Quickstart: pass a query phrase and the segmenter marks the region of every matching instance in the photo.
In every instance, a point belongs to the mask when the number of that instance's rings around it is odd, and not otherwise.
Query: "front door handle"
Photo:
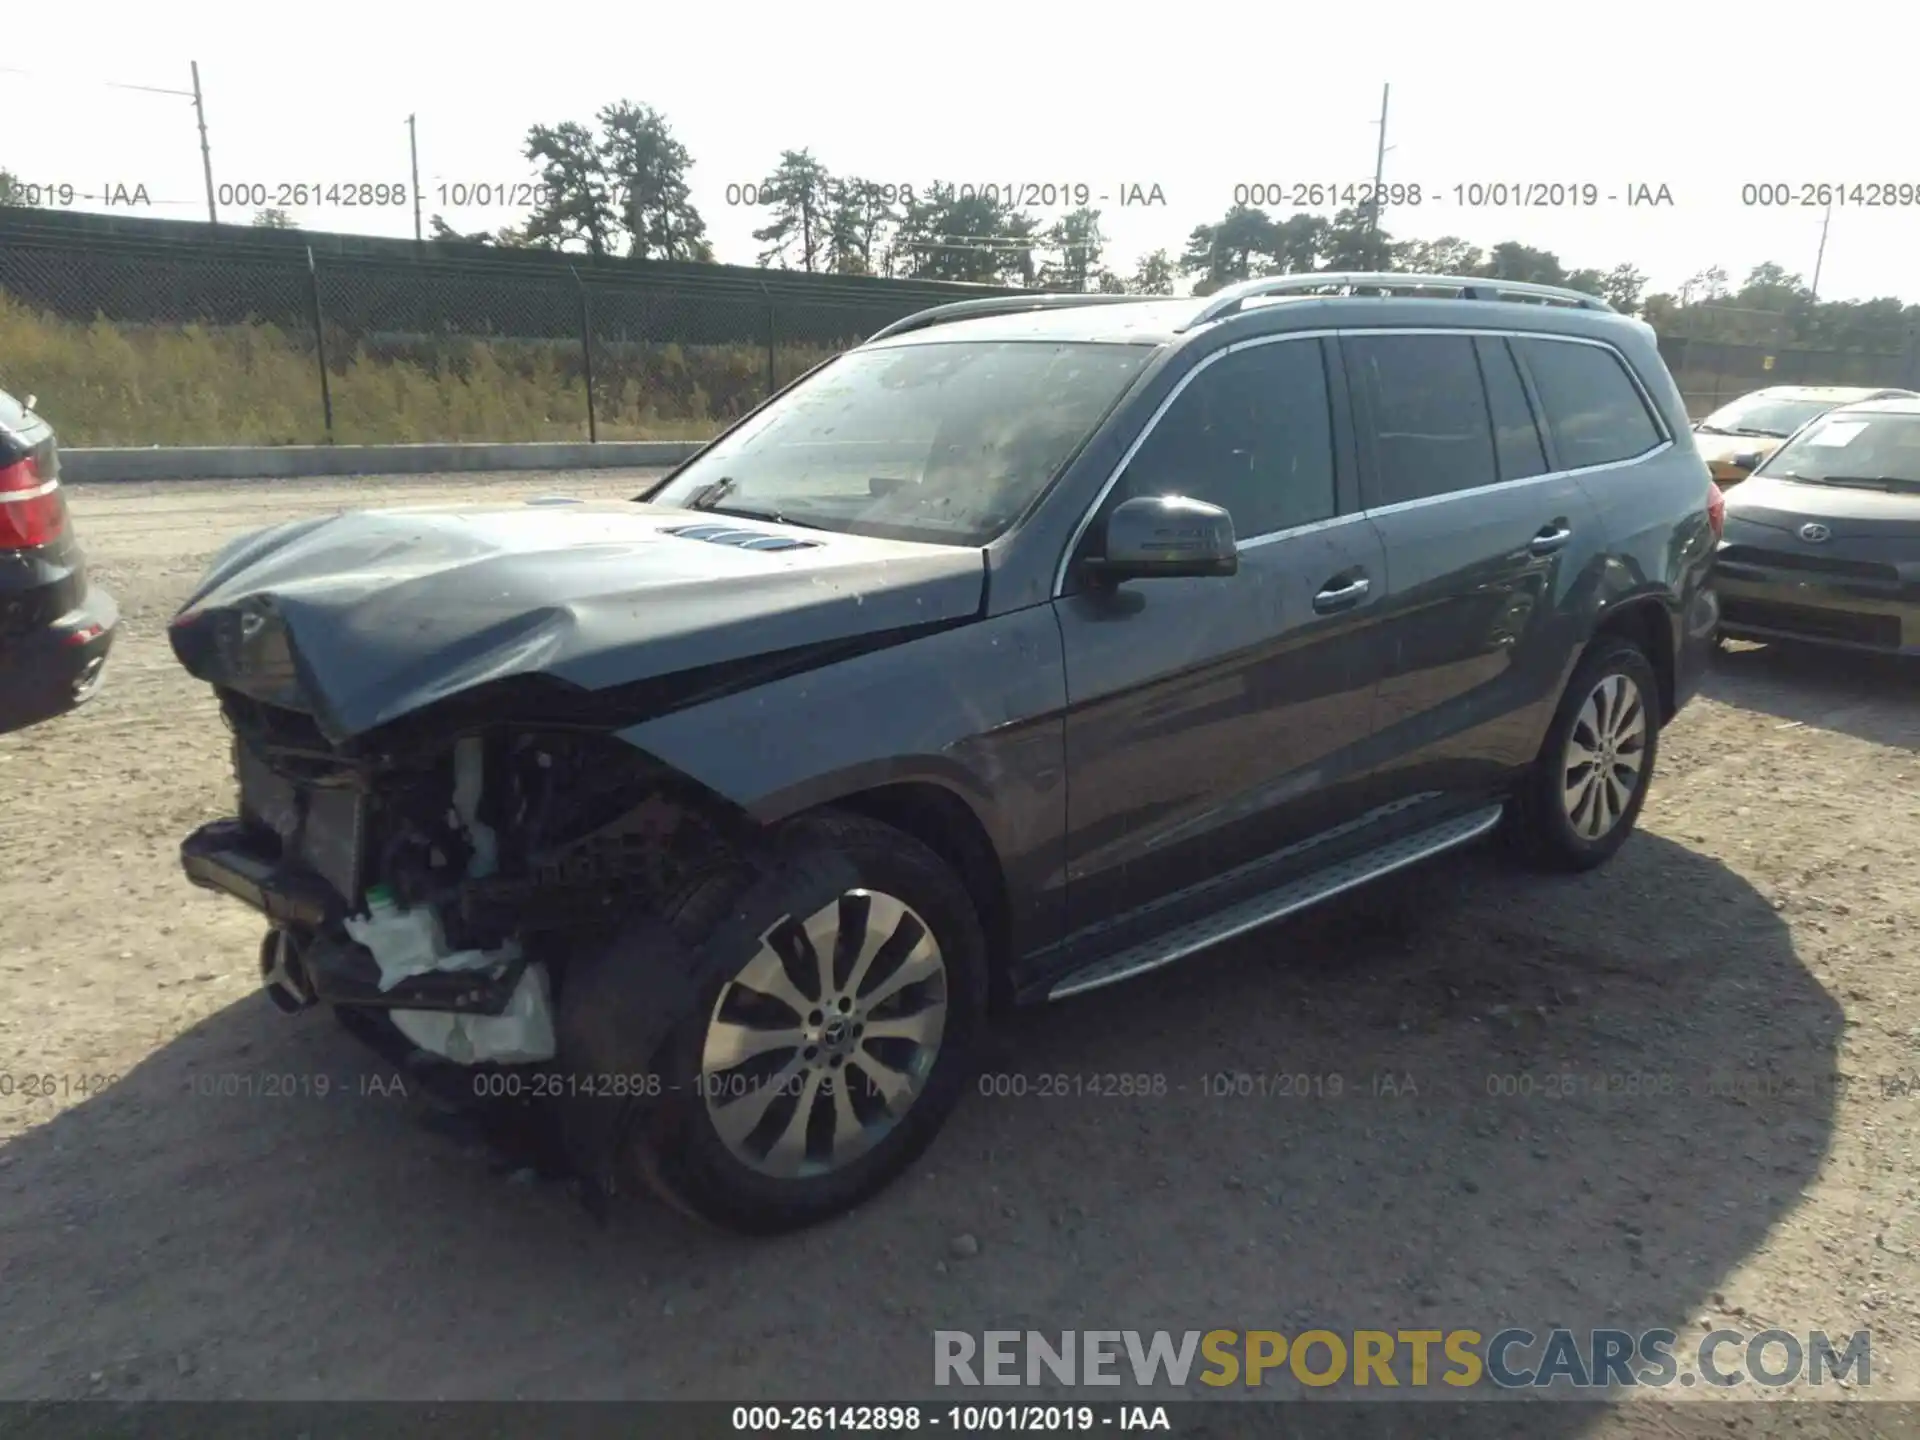
[[[1562,522],[1557,521],[1542,528],[1529,543],[1529,552],[1535,556],[1544,556],[1552,554],[1564,547],[1573,535],[1571,529]]]
[[[1331,582],[1314,596],[1312,604],[1315,611],[1324,614],[1333,613],[1351,608],[1367,595],[1370,589],[1370,582],[1365,576],[1359,576],[1342,583]]]

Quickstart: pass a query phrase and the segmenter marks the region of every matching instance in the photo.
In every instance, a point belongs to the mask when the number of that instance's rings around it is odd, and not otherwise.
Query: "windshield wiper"
[[[1863,488],[1877,488],[1890,491],[1909,490],[1920,490],[1920,479],[1889,476],[1859,476],[1827,475],[1817,479],[1814,483]]]
[[[685,508],[698,511],[710,509],[737,485],[737,481],[732,477],[722,477],[703,487],[685,502]]]
[[[1702,422],[1694,427],[1698,432],[1716,435],[1729,435],[1737,433],[1723,428]]]
[[[1742,427],[1736,429],[1731,433],[1742,436],[1772,438],[1785,438],[1788,432],[1783,432],[1766,429]]]
[[[710,503],[697,507],[709,513],[774,523],[815,530],[824,530],[829,528],[820,524],[794,518],[772,507],[724,506]]]

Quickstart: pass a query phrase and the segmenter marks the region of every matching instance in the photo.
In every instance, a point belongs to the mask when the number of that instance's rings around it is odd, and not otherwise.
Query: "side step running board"
[[[1316,872],[1120,952],[1064,977],[1047,994],[1051,1001],[1097,989],[1151,971],[1388,874],[1470,842],[1497,826],[1504,808],[1495,804],[1410,834],[1340,864]]]

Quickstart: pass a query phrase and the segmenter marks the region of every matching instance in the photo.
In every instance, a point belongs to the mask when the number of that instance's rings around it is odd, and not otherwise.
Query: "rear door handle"
[[[1571,538],[1572,532],[1570,528],[1563,524],[1556,522],[1542,528],[1529,543],[1529,552],[1535,556],[1544,556],[1552,554],[1564,547]]]
[[[1331,582],[1314,596],[1312,603],[1315,611],[1324,614],[1333,613],[1351,608],[1369,593],[1370,581],[1363,575],[1339,584]]]

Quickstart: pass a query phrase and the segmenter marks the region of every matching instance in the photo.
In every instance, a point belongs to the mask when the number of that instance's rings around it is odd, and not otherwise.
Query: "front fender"
[[[1064,738],[1065,682],[1061,633],[1050,606],[1037,606],[979,621],[731,694],[627,727],[619,737],[769,824],[875,787],[928,782],[958,795],[980,819],[1001,861],[1017,935],[1056,938],[1064,889],[1066,806]]]

